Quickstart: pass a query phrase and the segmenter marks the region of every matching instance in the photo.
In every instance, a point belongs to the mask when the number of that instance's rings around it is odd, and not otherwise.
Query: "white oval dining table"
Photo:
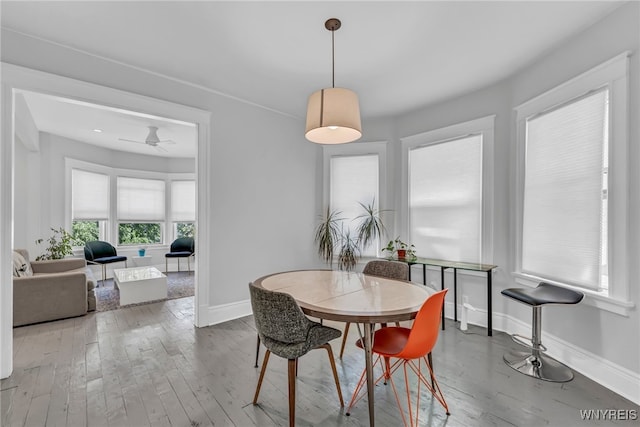
[[[375,426],[374,394],[374,380],[372,364],[372,350],[374,324],[408,320],[413,319],[426,299],[435,291],[427,287],[408,282],[351,272],[327,270],[300,270],[271,274],[257,279],[254,284],[268,290],[282,292],[292,295],[305,314],[322,319],[345,322],[358,323],[363,325],[363,338],[365,353],[366,376],[370,426]]]

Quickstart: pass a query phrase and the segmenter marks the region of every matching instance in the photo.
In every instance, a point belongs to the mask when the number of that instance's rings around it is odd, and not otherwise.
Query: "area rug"
[[[194,296],[194,274],[189,272],[169,272],[167,276],[168,294],[168,299],[173,299]],[[114,287],[113,279],[108,279],[104,282],[98,281],[99,287],[95,288],[96,300],[96,312],[102,312],[130,306],[120,306],[120,299],[119,290]],[[140,304],[146,304],[158,301],[150,301]]]

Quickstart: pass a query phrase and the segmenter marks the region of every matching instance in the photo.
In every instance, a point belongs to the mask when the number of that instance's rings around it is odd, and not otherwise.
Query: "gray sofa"
[[[34,261],[30,262],[28,252],[22,249],[14,250],[21,255],[32,270],[27,272],[21,271],[18,278],[14,273],[13,282],[13,315],[14,327],[30,324],[84,315],[89,311],[94,311],[96,307],[95,290],[95,280],[92,273],[87,267],[85,259],[75,258],[69,258],[58,260]]]

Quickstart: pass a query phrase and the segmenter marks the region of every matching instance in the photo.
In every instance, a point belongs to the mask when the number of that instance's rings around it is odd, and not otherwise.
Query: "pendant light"
[[[335,51],[334,34],[341,26],[340,20],[332,18],[325,22],[325,28],[331,32],[332,36],[332,87],[319,90],[310,95],[308,102],[305,137],[310,141],[322,144],[341,144],[355,141],[361,137],[361,123],[358,98],[355,92],[348,89],[335,87]]]

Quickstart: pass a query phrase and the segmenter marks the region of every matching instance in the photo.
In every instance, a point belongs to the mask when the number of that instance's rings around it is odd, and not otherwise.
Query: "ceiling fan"
[[[157,134],[158,127],[154,126],[148,126],[149,132],[147,136],[144,141],[140,141],[127,139],[123,138],[119,138],[120,141],[133,142],[133,143],[144,144],[148,145],[157,149],[157,150],[166,152],[168,151],[158,144],[174,144],[177,142],[170,140],[160,140]]]

